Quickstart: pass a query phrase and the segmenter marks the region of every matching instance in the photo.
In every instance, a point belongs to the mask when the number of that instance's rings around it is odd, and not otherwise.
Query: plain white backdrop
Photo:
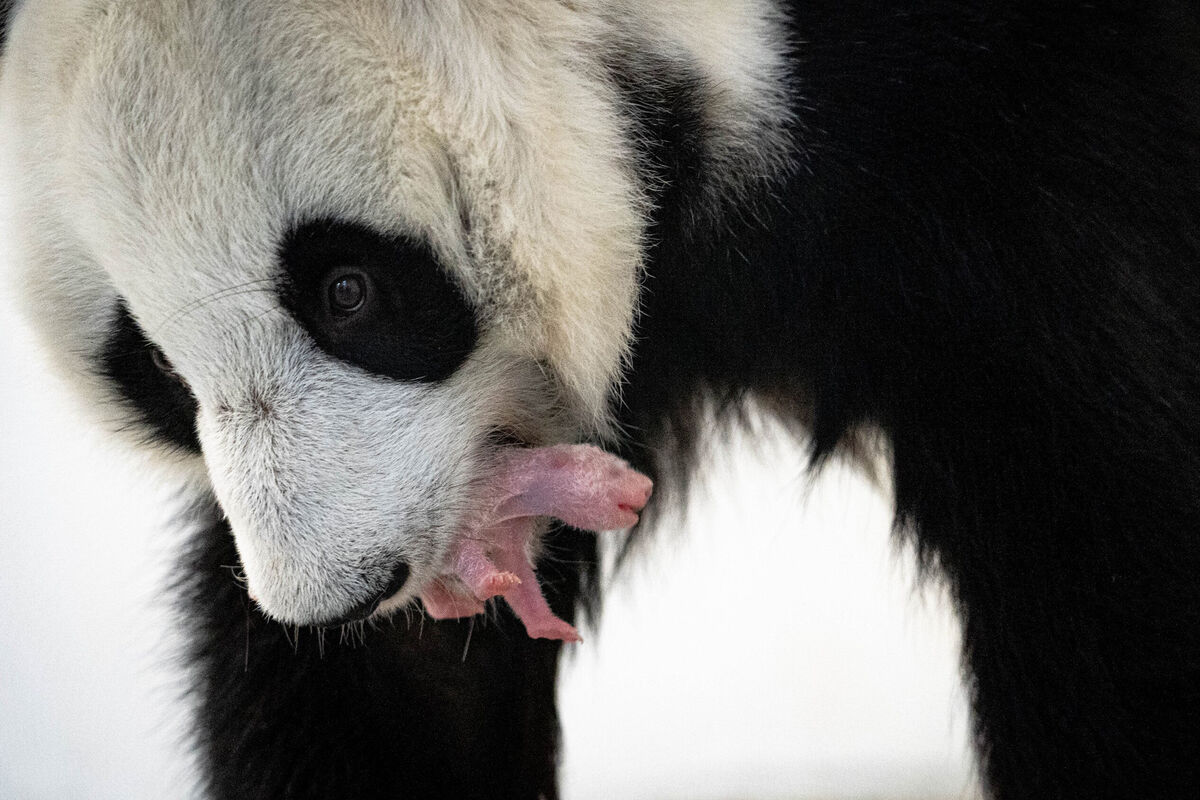
[[[968,748],[969,726],[958,673],[957,628],[939,591],[914,589],[911,559],[889,542],[889,499],[852,471],[835,466],[810,486],[800,448],[766,425],[764,442],[736,436],[730,448],[716,448],[711,466],[696,487],[687,519],[668,518],[636,562],[612,577],[603,619],[565,659],[561,696],[565,741],[563,777],[566,798],[967,798],[977,793]],[[169,495],[148,473],[82,423],[55,379],[43,372],[34,345],[4,295],[0,299],[0,618],[0,794],[5,800],[146,800],[192,796],[181,682],[173,650],[188,621],[169,614],[168,568],[180,539],[171,529]],[[0,186],[0,288],[13,288],[7,202]]]

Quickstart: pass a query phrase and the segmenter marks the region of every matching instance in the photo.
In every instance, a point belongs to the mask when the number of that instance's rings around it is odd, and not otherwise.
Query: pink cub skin
[[[528,551],[538,527],[538,518],[550,516],[583,530],[598,531],[628,528],[635,524],[652,491],[652,481],[612,455],[589,445],[561,445],[548,447],[510,450],[502,455],[488,490],[496,499],[484,521],[464,532],[451,553],[448,571],[420,596],[429,615],[439,619],[457,618],[482,613],[486,599],[503,597],[523,623],[530,637],[582,642],[575,628],[552,613],[537,581]]]

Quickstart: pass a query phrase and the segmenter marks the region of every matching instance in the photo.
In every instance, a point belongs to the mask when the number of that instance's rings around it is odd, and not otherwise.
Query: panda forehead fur
[[[379,589],[397,561],[411,566],[413,579],[388,607],[400,606],[435,575],[488,457],[488,434],[502,428],[543,443],[606,435],[632,333],[649,208],[608,62],[630,41],[654,42],[665,62],[682,62],[702,76],[720,124],[708,131],[713,191],[738,191],[738,176],[769,173],[783,147],[780,90],[771,79],[784,46],[769,26],[774,6],[761,0],[725,4],[558,2],[377,2],[149,3],[88,0],[17,16],[24,30],[11,51],[2,95],[21,117],[4,135],[21,180],[39,200],[22,210],[26,300],[50,350],[87,399],[111,417],[121,412],[117,394],[97,366],[108,330],[125,307],[195,395],[203,469],[234,531],[251,589],[270,614],[295,623],[332,619]],[[376,376],[322,351],[279,303],[280,246],[290,230],[311,220],[342,220],[426,245],[465,298],[480,327],[476,347],[452,376],[430,384]],[[167,458],[196,473],[195,459],[173,452]],[[139,430],[138,419],[118,419],[119,426]]]

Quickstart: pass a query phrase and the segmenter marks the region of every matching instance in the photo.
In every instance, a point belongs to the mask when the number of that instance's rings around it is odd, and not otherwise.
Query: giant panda
[[[521,451],[579,447],[656,481],[658,503],[685,484],[707,413],[737,417],[752,400],[809,438],[813,470],[839,454],[883,453],[895,486],[895,534],[915,543],[924,569],[948,583],[964,629],[963,656],[982,780],[991,798],[1196,797],[1200,781],[1200,11],[1192,3],[748,0],[211,0],[26,0],[7,19],[0,92],[4,170],[18,191],[18,288],[48,357],[102,423],[190,487],[192,544],[180,558],[180,615],[188,615],[196,739],[211,798],[556,797],[554,684],[564,629],[533,639],[505,601],[490,603],[464,660],[464,625],[374,625],[419,603],[444,573],[459,524],[475,511],[487,464]],[[551,616],[567,625],[596,600],[595,541],[587,531],[538,518],[525,553],[554,572],[540,582]],[[367,618],[347,640],[298,635]]]

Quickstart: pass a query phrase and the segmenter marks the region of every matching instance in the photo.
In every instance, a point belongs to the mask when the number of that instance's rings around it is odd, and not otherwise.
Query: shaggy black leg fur
[[[560,643],[527,638],[520,623],[504,609],[486,619],[446,623],[400,618],[358,631],[287,629],[260,614],[235,578],[236,555],[230,530],[212,505],[198,508],[195,541],[184,563],[182,615],[189,637],[187,660],[194,672],[198,749],[210,797],[251,800],[443,798],[556,798],[555,769],[559,730],[555,708],[555,676]],[[580,576],[573,564],[587,556],[591,542],[584,534],[562,529],[553,534],[545,584],[556,612],[571,620]]]

